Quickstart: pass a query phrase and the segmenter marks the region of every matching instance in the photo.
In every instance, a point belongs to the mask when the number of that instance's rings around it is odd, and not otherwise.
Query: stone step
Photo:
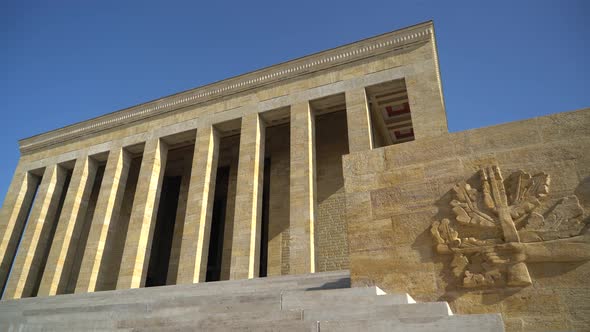
[[[187,297],[145,300],[141,302],[120,303],[112,304],[92,303],[82,306],[65,305],[46,308],[39,308],[23,309],[22,314],[28,316],[61,315],[94,314],[114,312],[118,313],[133,312],[141,312],[146,313],[155,312],[163,309],[190,308],[200,312],[254,311],[267,310],[277,310],[281,307],[280,302],[281,300],[280,293],[274,292],[261,292],[256,294],[244,294],[201,295]]]
[[[159,315],[155,317],[147,316],[121,320],[117,321],[117,327],[122,328],[135,328],[164,327],[188,325],[192,325],[195,329],[204,330],[214,327],[225,327],[228,329],[249,323],[264,324],[273,324],[278,322],[299,321],[303,321],[303,314],[301,310],[281,310],[269,311],[239,312],[217,313],[202,313],[179,310],[164,316]]]
[[[490,332],[504,331],[504,325],[500,314],[475,314],[473,315],[459,315],[438,317],[416,318],[409,318],[378,320],[369,319],[365,320],[343,320],[323,321],[319,322],[319,330],[326,332],[366,331],[379,332],[383,331],[404,332],[421,332],[425,331],[434,332],[465,331]]]
[[[24,320],[31,323],[44,322],[66,322],[94,321],[99,322],[104,321],[147,320],[157,321],[161,319],[165,320],[172,317],[179,317],[181,321],[183,315],[192,320],[201,320],[208,317],[230,317],[233,315],[241,317],[258,317],[270,313],[281,312],[278,297],[276,303],[272,304],[263,305],[244,303],[243,304],[203,306],[184,306],[178,305],[167,307],[150,308],[144,304],[143,308],[139,305],[126,307],[124,306],[114,308],[107,306],[100,308],[79,308],[82,310],[68,311],[67,309],[59,310],[44,310],[32,313],[25,312],[23,316]]]
[[[134,328],[133,332],[192,332],[198,330],[202,330],[210,332],[244,331],[269,332],[289,331],[290,332],[318,332],[318,322],[300,321],[279,321],[271,323],[241,322],[237,325],[233,324],[226,324],[222,326],[200,326],[197,328],[193,325],[177,325],[166,327],[152,327]]]
[[[416,303],[408,294],[387,294],[378,287],[365,287],[328,290],[296,291],[286,291],[282,292],[281,305],[283,309],[291,309],[300,308],[304,309],[321,308],[347,304],[354,305],[377,304],[388,305]]]
[[[269,323],[274,322],[301,321],[303,317],[302,310],[280,310],[276,309],[271,311],[211,312],[199,312],[189,308],[176,308],[178,309],[160,311],[155,315],[151,313],[127,312],[110,312],[101,317],[97,313],[83,314],[68,314],[32,317],[20,322],[13,322],[14,327],[20,325],[33,328],[40,326],[53,330],[92,329],[101,329],[106,330],[143,328],[154,327],[168,327],[182,325],[189,325],[194,327],[203,326],[223,326],[227,325],[238,326],[243,323]]]
[[[111,321],[105,321],[99,322],[89,321],[85,322],[79,321],[81,322],[52,322],[34,323],[30,322],[12,323],[7,327],[0,323],[0,331],[13,331],[17,332],[30,331],[56,332],[71,331],[115,331],[113,330],[122,331],[132,331],[133,329],[122,329],[117,328],[116,323]]]
[[[346,271],[296,276],[276,277],[189,285],[169,286],[18,300],[0,302],[0,330],[17,331],[168,331],[192,331],[196,330],[217,331],[358,331],[364,330],[389,331],[472,331],[503,331],[502,321],[500,315],[479,315],[453,316],[446,302],[416,303],[408,294],[387,294],[377,287],[350,288],[350,274]]]
[[[304,320],[309,321],[355,320],[383,320],[395,318],[435,317],[452,316],[452,312],[446,302],[427,302],[425,303],[402,304],[388,305],[364,304],[360,305],[349,304],[330,307],[309,309],[304,309],[303,314]]]
[[[156,301],[166,299],[176,299],[181,297],[210,295],[259,293],[264,291],[330,289],[350,287],[350,273],[346,271],[338,271],[299,275],[280,276],[243,280],[237,280],[213,282],[184,285],[165,286],[135,289],[96,292],[83,294],[67,294],[56,296],[27,298],[16,300],[6,300],[0,301],[0,313],[8,311],[21,311],[25,308],[39,307],[43,308],[52,307],[63,307],[93,304],[97,305],[104,304],[122,304],[136,302]]]

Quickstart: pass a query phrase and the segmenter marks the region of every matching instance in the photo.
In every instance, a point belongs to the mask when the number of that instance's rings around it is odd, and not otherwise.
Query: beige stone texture
[[[67,286],[72,268],[77,242],[80,237],[92,188],[98,167],[97,162],[88,156],[84,155],[77,160],[74,168],[65,198],[45,268],[38,293],[39,296],[44,296],[60,294],[64,293]]]
[[[128,172],[118,217],[111,223],[112,228],[109,228],[109,232],[104,245],[103,260],[98,273],[97,286],[97,290],[115,290],[121,268],[121,263],[126,241],[127,234],[130,222],[136,190],[138,184],[142,158],[140,157],[135,157],[131,159]]]
[[[220,280],[230,280],[231,257],[233,232],[235,201],[239,155],[240,141],[240,135],[233,135],[221,138],[220,141],[218,162],[218,169],[222,167],[228,168],[228,176],[227,199],[225,209],[225,213],[221,264]]]
[[[180,259],[182,240],[184,229],[190,181],[191,181],[191,170],[193,158],[193,153],[186,153],[183,162],[183,167],[181,177],[181,181],[176,214],[171,252],[170,253],[170,260],[167,277],[166,285],[173,285],[177,283],[177,279],[180,263]]]
[[[60,201],[66,180],[68,171],[61,166],[55,165],[46,167],[40,185],[18,250],[3,295],[2,299],[14,299],[35,296],[42,271],[42,267],[51,243],[51,230],[59,215]]]
[[[262,196],[262,191],[264,168],[264,160],[265,124],[258,114],[250,114],[242,118],[240,142],[239,163],[238,167],[233,230],[231,257],[230,279],[247,279],[257,277],[259,273],[261,224]]]
[[[348,154],[346,111],[339,111],[316,117],[316,164],[317,210],[315,228],[315,248],[316,272],[344,270],[349,269],[349,258],[346,216],[345,212],[346,202],[342,164],[342,156]]]
[[[101,185],[104,175],[105,167],[107,165],[101,165],[97,170],[94,182],[83,222],[83,226],[78,239],[73,242],[75,246],[72,265],[66,288],[64,293],[69,294],[74,293],[80,272],[85,250],[88,240],[93,217],[96,211]]]
[[[590,327],[587,308],[589,289],[586,282],[590,268],[589,261],[559,262],[555,261],[526,263],[533,285],[520,287],[492,287],[464,288],[451,272],[451,256],[437,253],[431,231],[432,222],[455,217],[450,205],[453,185],[465,180],[475,186],[479,181],[478,172],[482,166],[493,164],[500,166],[505,179],[512,173],[522,169],[531,174],[544,172],[552,176],[549,197],[561,198],[576,195],[583,212],[582,221],[588,224],[590,212],[590,171],[587,147],[590,143],[590,109],[586,109],[457,133],[446,134],[431,138],[418,137],[415,141],[362,152],[352,153],[344,157],[344,170],[347,204],[347,217],[352,279],[354,285],[375,284],[389,292],[407,292],[420,301],[448,301],[455,313],[478,313],[501,312],[508,331],[549,330],[553,331],[586,330]],[[581,258],[588,253],[579,253]]]
[[[75,293],[93,292],[99,289],[99,273],[104,267],[106,259],[105,251],[108,252],[107,242],[114,232],[116,222],[120,212],[130,167],[131,158],[128,152],[120,146],[113,149],[109,154],[103,177],[95,210],[92,220],[78,278],[75,289]]]
[[[7,193],[0,215],[0,234],[1,238],[0,247],[0,253],[3,253],[0,264],[0,285],[4,285],[7,280],[14,257],[16,253],[19,241],[24,229],[28,215],[40,181],[40,177],[36,176],[29,172],[23,172],[17,168],[14,176]]]
[[[230,167],[229,172],[228,194],[227,197],[225,225],[224,230],[222,260],[221,280],[230,280],[231,261],[233,240],[234,217],[238,171],[238,158],[233,158],[228,166]],[[238,153],[234,154],[237,156],[239,152],[238,148]],[[239,147],[239,141],[237,145]]]
[[[415,138],[418,139],[429,137],[435,137],[448,132],[444,102],[442,98],[441,87],[440,81],[438,77],[438,72],[435,68],[435,62],[431,60],[424,62],[423,66],[421,71],[408,75],[405,78],[411,112]],[[436,52],[431,47],[430,51]]]
[[[219,136],[215,128],[198,129],[193,158],[191,180],[189,187],[188,197],[180,255],[180,262],[177,283],[191,283],[204,282],[206,278],[213,205],[219,152]]]
[[[309,103],[291,105],[291,142],[297,142],[291,145],[290,154],[290,225],[289,229],[290,239],[289,258],[290,274],[314,273],[315,271],[314,225],[315,227],[317,209],[315,149],[315,117]]]
[[[366,92],[364,88],[357,88],[357,89],[346,91],[345,95],[346,101],[346,107],[348,131],[349,151],[354,152],[363,151],[372,149],[374,145],[371,119]]]
[[[168,145],[158,138],[152,138],[146,142],[141,167],[128,229],[116,287],[118,289],[139,288],[145,285],[153,235],[157,214],[158,205],[163,177],[167,159]]]
[[[267,128],[265,147],[266,157],[270,159],[269,184],[268,220],[269,218],[268,233],[267,276],[273,276],[289,274],[289,226],[290,178],[290,124],[282,124]]]

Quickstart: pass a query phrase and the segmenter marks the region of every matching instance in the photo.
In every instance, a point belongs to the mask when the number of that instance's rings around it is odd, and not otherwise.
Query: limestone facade
[[[590,272],[590,238],[587,225],[590,220],[590,156],[588,148],[590,141],[590,109],[586,109],[484,128],[440,135],[436,137],[345,155],[344,163],[348,230],[352,279],[355,286],[378,285],[391,292],[402,291],[410,293],[419,301],[448,301],[454,312],[465,313],[501,312],[508,331],[587,330],[590,325],[589,317],[590,289],[586,280]],[[517,231],[510,240],[498,220],[502,214],[493,211],[501,206],[502,190],[511,207],[510,214]],[[518,191],[523,194],[520,206],[514,208]],[[499,175],[504,179],[493,185],[491,179]],[[511,183],[518,179],[520,191]],[[465,188],[468,196],[458,197]],[[489,170],[495,170],[496,174],[490,176]]]
[[[4,299],[89,292],[350,269],[353,285],[376,285],[387,291],[407,292],[421,300],[448,300],[458,313],[501,312],[509,330],[545,328],[557,329],[588,328],[590,294],[584,282],[590,267],[586,262],[586,225],[590,209],[590,156],[587,148],[590,138],[590,110],[584,110],[458,133],[448,134],[433,24],[426,22],[163,98],[19,141],[21,156],[0,214],[0,282]],[[557,219],[580,228],[561,237],[582,237],[559,259],[532,262],[523,252],[523,231],[532,215],[541,227]],[[519,185],[529,191],[516,198],[498,181],[490,181],[491,189],[472,180],[481,169],[503,169],[506,176],[521,169],[533,174],[552,174],[551,195],[570,198],[564,213],[535,210],[547,196],[538,178],[522,175]],[[455,222],[480,220],[459,210],[467,203],[478,217],[484,213],[476,208],[483,204],[495,215],[485,229],[456,230]],[[462,199],[452,199],[452,191],[459,182],[467,192]],[[524,282],[505,283],[507,276],[523,276]],[[535,238],[546,249],[546,238]]]

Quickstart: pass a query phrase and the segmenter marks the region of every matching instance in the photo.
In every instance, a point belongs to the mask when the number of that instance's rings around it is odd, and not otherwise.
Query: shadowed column
[[[230,279],[243,279],[257,277],[259,273],[262,199],[264,145],[265,127],[259,114],[251,114],[242,117],[237,186],[236,193],[232,249],[231,258]]]
[[[67,171],[62,167],[58,165],[52,165],[46,167],[29,219],[25,232],[21,241],[20,251],[18,250],[9,279],[4,292],[3,299],[15,299],[32,296],[35,288],[44,256],[49,244],[51,234],[52,223],[56,221],[56,215],[58,212],[60,199],[67,175]]]
[[[238,158],[232,158],[230,165],[227,196],[227,201],[225,205],[226,213],[224,223],[223,247],[222,252],[221,280],[230,280],[231,258],[234,220],[235,202],[235,198],[237,182]]]
[[[316,209],[315,152],[315,125],[314,116],[308,102],[291,105],[291,128],[290,133],[291,137],[290,158],[290,237],[289,254],[290,274],[315,273],[314,234],[314,228]]]
[[[157,137],[146,142],[132,209],[131,215],[116,288],[120,289],[139,288],[145,285],[151,249],[152,240],[157,216],[157,211],[166,162],[168,149],[166,144]]]
[[[216,178],[219,149],[219,135],[213,127],[198,129],[192,165],[192,171],[187,204],[185,220],[183,231],[178,279],[178,283],[191,283],[204,282],[206,277],[208,258],[212,215]]]
[[[43,296],[54,295],[63,293],[69,279],[76,247],[86,214],[89,199],[97,170],[97,162],[85,155],[76,161],[57,227],[47,261],[45,269],[39,290],[38,295]]]
[[[183,165],[183,169],[179,193],[177,209],[173,233],[173,237],[168,270],[166,285],[173,285],[177,284],[178,278],[178,273],[180,265],[180,254],[184,229],[185,218],[186,212],[190,181],[191,181],[191,171],[193,159],[193,154],[184,156]]]
[[[75,290],[75,293],[93,292],[97,290],[99,273],[101,266],[105,260],[104,254],[109,230],[112,230],[120,212],[130,167],[131,159],[129,153],[121,147],[118,147],[109,152],[108,160],[106,165],[94,214],[91,224],[87,242]]]
[[[10,269],[10,267],[16,253],[18,244],[26,222],[30,207],[35,196],[36,189],[39,184],[40,178],[27,172],[21,171],[17,168],[11,184],[7,193],[0,215],[0,254],[2,255],[0,265],[0,291],[6,282]]]
[[[345,92],[348,133],[349,145],[350,153],[369,150],[373,148],[373,141],[370,115],[366,93],[364,88],[355,89]]]

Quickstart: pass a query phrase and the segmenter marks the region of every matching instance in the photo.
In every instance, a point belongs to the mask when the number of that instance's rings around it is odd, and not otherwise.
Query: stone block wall
[[[348,153],[348,142],[346,116],[346,112],[337,112],[319,116],[316,121],[317,199],[317,211],[315,232],[316,271],[321,272],[348,269],[349,265],[349,256],[346,226],[344,181],[342,171],[342,156]]]
[[[443,135],[363,152],[353,153],[344,157],[344,167],[351,270],[354,286],[377,285],[388,292],[407,292],[420,301],[448,301],[456,313],[501,312],[508,330],[590,330],[590,284],[586,281],[590,276],[588,223],[590,216],[590,108],[490,127]],[[464,180],[481,193],[486,192],[478,170],[489,165],[497,165],[501,170],[507,187],[509,175],[522,170],[533,175],[543,172],[550,175],[549,195],[537,195],[542,207],[548,207],[542,227],[550,227],[549,218],[565,223],[575,219],[584,227],[562,237],[572,240],[570,236],[582,234],[577,244],[566,243],[545,251],[535,258],[527,253],[525,263],[530,275],[530,285],[517,286],[509,284],[508,273],[488,279],[476,280],[461,272],[461,257],[440,253],[432,229],[434,223],[449,219],[452,227],[458,227],[452,201],[456,198],[452,187]],[[472,226],[465,226],[459,235],[478,238],[503,237]],[[567,196],[571,204],[575,194],[581,208],[571,209],[570,216],[557,207]],[[580,249],[567,251],[572,245]],[[462,237],[463,244],[471,241]],[[549,242],[540,241],[542,247]],[[528,219],[527,228],[533,221]]]
[[[289,187],[290,181],[289,177],[290,173],[290,128],[289,124],[284,124],[267,128],[266,157],[270,159],[270,174],[268,211],[269,213],[267,272],[268,276],[285,275],[289,273],[289,202],[290,198]]]

